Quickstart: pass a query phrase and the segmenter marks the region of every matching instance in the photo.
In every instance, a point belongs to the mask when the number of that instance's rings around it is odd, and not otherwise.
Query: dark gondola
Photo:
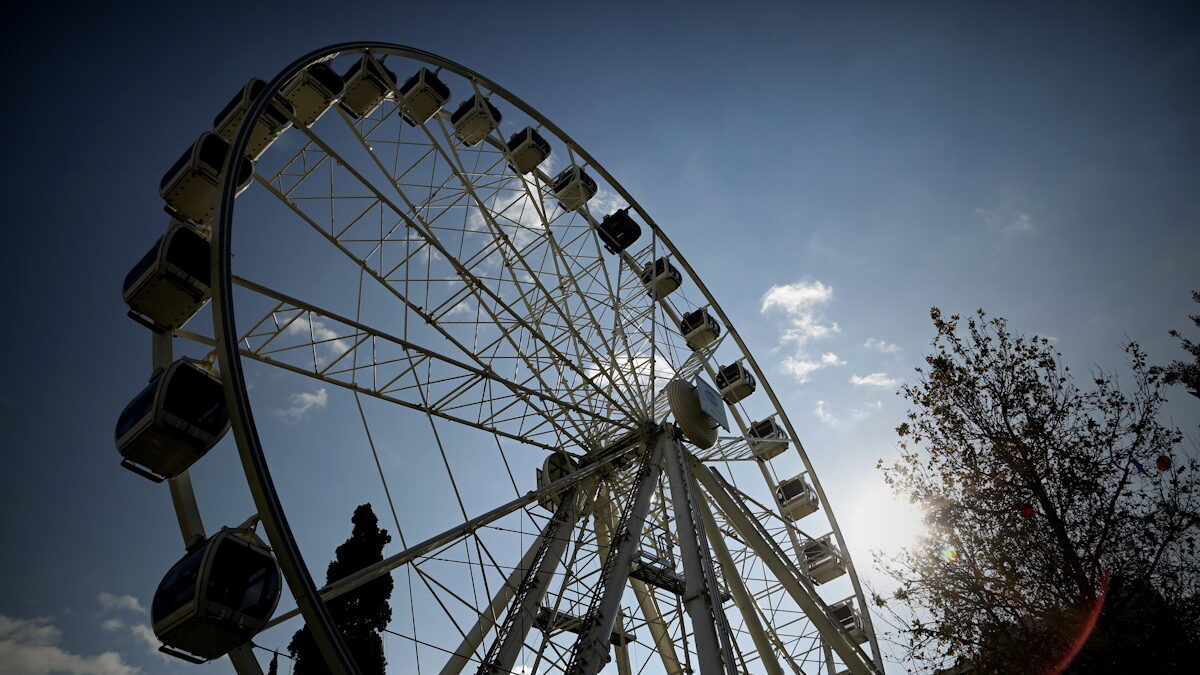
[[[763,460],[769,460],[781,454],[788,445],[786,432],[772,417],[754,423],[749,427],[747,435],[753,440],[749,441],[750,448],[756,459]]]
[[[709,314],[706,308],[702,308],[684,315],[680,323],[680,330],[690,349],[697,350],[713,343],[720,335],[721,327],[717,320]]]
[[[160,194],[171,211],[181,219],[205,225],[210,224],[215,210],[221,171],[230,149],[229,143],[214,132],[204,132],[192,146],[188,148],[164,175],[160,183]],[[243,158],[235,164],[237,171],[235,178],[239,193],[248,186],[253,174],[253,166],[249,159]]]
[[[682,283],[682,274],[665,256],[644,266],[640,276],[643,285],[653,299],[662,299],[680,287]]]
[[[551,155],[551,145],[536,130],[531,127],[526,128],[513,134],[506,143],[509,165],[519,174],[523,175],[532,171]]]
[[[355,63],[343,76],[344,87],[340,106],[355,118],[365,117],[372,113],[395,88],[397,82],[395,74],[371,55],[367,53]]]
[[[181,327],[208,301],[210,292],[210,265],[211,243],[191,226],[183,223],[175,223],[126,275],[123,287],[123,298],[135,319],[159,332]]]
[[[159,584],[152,601],[151,616],[154,633],[163,644],[159,651],[190,661],[199,663],[222,656],[248,641],[264,627],[274,612],[281,594],[281,575],[273,554],[253,534],[226,528],[191,550],[170,569]]]
[[[219,441],[229,427],[229,420],[221,381],[196,361],[184,358],[176,361],[153,376],[150,382],[122,411],[115,429],[116,445],[123,458],[122,466],[155,481],[177,476],[194,463]]]
[[[829,606],[830,616],[839,623],[855,643],[862,644],[868,641],[865,624],[860,613],[855,606],[854,598],[852,597]]]
[[[479,94],[463,101],[451,116],[451,123],[455,131],[455,136],[466,146],[472,146],[483,140],[492,131],[499,127],[502,117],[500,111],[486,98]]]
[[[246,147],[246,157],[254,161],[261,156],[274,140],[291,126],[290,115],[294,115],[294,106],[288,101],[275,96],[256,122]],[[215,132],[228,141],[232,142],[234,135],[251,107],[266,88],[267,83],[259,78],[252,78],[214,118],[213,127]]]
[[[451,93],[449,87],[432,71],[422,67],[418,72],[409,77],[399,89],[401,114],[408,123],[415,126],[424,123],[440,110],[450,98]]]
[[[559,173],[552,182],[552,190],[564,210],[571,211],[577,210],[598,193],[597,183],[579,166],[570,166]]]
[[[846,568],[841,559],[840,552],[832,540],[832,534],[828,534],[818,539],[809,540],[803,548],[802,552],[805,562],[805,567],[812,582],[817,585],[823,584],[846,573]]]
[[[330,67],[329,63],[324,61],[312,65],[298,73],[281,90],[280,96],[293,105],[295,118],[306,127],[318,120],[341,96],[344,86],[342,78]]]
[[[794,522],[816,511],[819,505],[818,497],[815,491],[801,475],[781,481],[776,488],[776,498],[784,517]]]
[[[626,249],[640,237],[641,229],[637,223],[629,214],[630,208],[626,207],[604,217],[598,227],[598,233],[604,244],[605,249],[615,254]]]
[[[722,396],[728,403],[733,404],[745,399],[756,390],[756,382],[749,370],[739,361],[719,369],[714,382]]]

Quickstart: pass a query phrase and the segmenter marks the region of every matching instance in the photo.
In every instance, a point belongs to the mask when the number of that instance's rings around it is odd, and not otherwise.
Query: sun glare
[[[888,559],[898,554],[902,548],[911,547],[925,530],[923,510],[917,505],[894,495],[881,479],[873,477],[859,483],[852,492],[855,496],[854,502],[845,512],[843,528],[849,544],[858,552],[879,551]]]

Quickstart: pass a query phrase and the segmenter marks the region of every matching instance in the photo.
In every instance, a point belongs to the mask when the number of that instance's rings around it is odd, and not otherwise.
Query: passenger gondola
[[[271,144],[274,140],[291,126],[290,115],[294,114],[294,106],[289,101],[275,96],[257,120],[246,147],[246,157],[252,160],[257,160]],[[213,123],[213,130],[226,140],[232,142],[234,135],[251,107],[265,89],[267,83],[258,78],[252,78],[215,117]]]
[[[856,607],[854,598],[850,597],[829,606],[830,616],[841,625],[844,630],[856,644],[866,643],[868,639],[866,627],[861,614]]]
[[[395,88],[397,83],[395,74],[371,55],[366,53],[343,76],[344,87],[342,93],[341,107],[354,118],[362,118],[371,114]]]
[[[690,349],[697,350],[705,347],[716,341],[720,334],[722,328],[715,318],[708,313],[707,308],[702,308],[684,315],[680,323],[680,330]]]
[[[787,519],[794,522],[818,510],[819,504],[818,496],[814,488],[801,476],[780,481],[776,489],[776,499],[780,507],[782,515]]]
[[[171,211],[181,219],[205,225],[209,225],[214,214],[222,167],[230,150],[230,144],[214,132],[204,132],[199,138],[172,166],[164,175],[160,183],[160,194]],[[253,164],[245,157],[234,164],[238,168],[235,177],[238,194],[248,186],[253,174]]]
[[[819,585],[825,583],[846,573],[846,567],[842,561],[840,552],[832,540],[832,534],[828,534],[817,539],[808,541],[803,548],[803,555],[807,572],[813,583]]]
[[[754,377],[741,361],[720,368],[717,373],[714,382],[723,398],[730,404],[734,404],[743,400],[756,390],[756,383]]]
[[[197,361],[184,358],[155,373],[150,382],[122,411],[115,429],[116,445],[123,458],[122,466],[152,480],[159,481],[179,475],[212,448],[225,433],[230,424],[221,380]]]
[[[528,127],[513,134],[506,143],[509,165],[519,174],[523,175],[532,171],[551,155],[551,145],[532,127]]]
[[[769,460],[779,455],[787,448],[788,442],[786,432],[772,417],[751,424],[747,434],[751,439],[749,445],[756,459],[761,460]]]
[[[479,94],[473,96],[463,101],[451,116],[451,123],[454,129],[455,136],[466,146],[476,145],[495,129],[499,127],[502,117],[500,111],[485,97]]]
[[[345,86],[342,79],[327,62],[323,61],[312,65],[299,72],[283,87],[280,96],[293,105],[295,119],[305,126],[309,126],[316,122],[340,97]]]
[[[552,189],[562,208],[567,211],[576,211],[598,193],[598,187],[596,183],[580,166],[569,166],[558,174],[552,181]]]
[[[536,469],[536,488],[541,489],[560,479],[564,478],[577,470],[578,464],[568,455],[561,452],[556,452],[551,454],[544,460],[542,468]],[[557,511],[561,503],[561,493],[548,493],[541,496],[538,501],[539,505],[552,513]]]
[[[129,307],[133,318],[159,332],[181,327],[208,301],[210,292],[210,266],[211,242],[186,223],[175,223],[126,275],[123,287],[123,298]]]
[[[637,222],[629,215],[630,207],[626,207],[604,217],[596,229],[604,245],[605,249],[615,254],[626,249],[640,237],[641,229]]]
[[[418,72],[409,77],[399,89],[401,114],[408,123],[415,126],[424,123],[446,104],[451,94],[449,87],[441,81],[435,73],[422,67]]]
[[[167,572],[155,592],[151,609],[153,632],[163,644],[159,651],[196,663],[204,662],[224,655],[253,638],[268,622],[279,601],[282,587],[280,570],[272,553],[253,533],[225,528],[190,551]]]
[[[644,266],[640,276],[643,285],[653,299],[662,299],[680,287],[682,283],[682,273],[671,264],[667,257],[663,257]]]

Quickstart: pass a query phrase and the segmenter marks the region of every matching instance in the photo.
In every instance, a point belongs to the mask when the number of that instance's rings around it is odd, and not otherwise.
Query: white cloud
[[[784,371],[791,374],[800,382],[807,382],[811,373],[821,368],[846,364],[830,351],[817,358],[810,356],[807,351],[807,343],[812,340],[827,337],[841,330],[836,322],[827,322],[821,314],[820,307],[832,299],[833,288],[818,281],[803,281],[792,284],[771,286],[761,299],[760,313],[765,313],[773,309],[783,310],[787,317],[787,325],[781,332],[778,339],[780,346],[791,343],[794,352],[785,358],[781,364]]]
[[[869,349],[874,349],[884,353],[894,353],[899,352],[901,348],[894,343],[890,343],[880,339],[872,338],[868,338],[863,346]]]
[[[839,420],[831,413],[827,409],[825,400],[818,400],[812,412],[822,423],[831,426],[836,426],[839,424]]]
[[[868,406],[877,410],[882,410],[882,402],[877,400],[867,404]]]
[[[141,604],[139,600],[135,597],[130,595],[117,595],[107,592],[100,592],[97,599],[100,605],[106,610],[127,610],[145,614],[146,610]]]
[[[92,656],[82,656],[65,651],[57,645],[61,638],[61,631],[44,618],[38,618],[26,620],[0,615],[0,675],[60,675],[64,673],[71,675],[136,675],[141,669],[125,663],[119,654],[111,651]]]
[[[107,631],[116,631],[124,628],[125,623],[121,620],[116,618],[111,618],[101,622],[101,628]]]
[[[144,624],[130,626],[130,630],[136,638],[146,646],[149,653],[163,657],[167,662],[172,659],[159,651],[159,647],[162,646],[162,642],[158,639],[149,626]]]
[[[329,355],[320,355],[316,358],[319,366],[343,355],[350,348],[350,344],[345,338],[339,338],[338,333],[327,326],[322,320],[313,317],[309,314],[305,314],[288,325],[285,333],[311,339],[312,343],[328,349]]]
[[[312,393],[302,392],[291,395],[291,404],[289,408],[277,411],[280,417],[287,423],[295,423],[305,418],[310,410],[322,409],[326,406],[328,398],[327,391],[323,387]]]
[[[1035,230],[1032,217],[1029,213],[1015,210],[1011,204],[1006,204],[993,209],[986,209],[980,206],[974,210],[974,215],[990,228],[997,228],[1004,232],[1031,232]]]
[[[882,372],[878,372],[863,376],[853,375],[850,379],[851,383],[858,386],[896,387],[899,383],[899,379],[893,378]]]
[[[1033,231],[1034,227],[1029,214],[1025,213],[1020,213],[1016,219],[1004,227],[1004,230],[1010,232],[1028,232]]]

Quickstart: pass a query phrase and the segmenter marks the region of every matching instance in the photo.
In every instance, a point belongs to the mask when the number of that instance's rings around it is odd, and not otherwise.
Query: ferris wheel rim
[[[237,349],[238,339],[232,294],[233,282],[231,241],[235,184],[223,178],[213,233],[213,311],[214,331],[237,445],[260,513],[265,509],[271,515],[262,521],[284,567],[284,557],[294,572],[301,570],[309,582],[291,590],[300,606],[305,597],[315,598],[318,611],[323,607],[293,535],[271,479],[246,388],[242,359]],[[422,50],[391,43],[366,41],[341,43],[316,50],[294,61],[271,80],[263,95],[254,102],[234,137],[222,176],[230,176],[229,165],[243,153],[249,140],[251,123],[263,112],[269,101],[289,79],[314,62],[357,51],[391,53],[428,62],[480,82],[547,128],[581,157],[638,213],[675,258],[679,260],[708,302],[724,322],[739,350],[754,369],[798,452],[824,503],[829,503],[795,431],[767,378],[725,313],[691,266],[644,209],[610,173],[568,135],[526,103],[491,80],[450,60]],[[849,566],[848,572],[861,604],[864,600],[858,579],[832,509],[827,507],[827,515]],[[873,629],[869,636],[878,661],[878,652]],[[325,623],[318,614],[313,614],[318,626]],[[351,662],[346,661],[346,672],[353,672]]]

